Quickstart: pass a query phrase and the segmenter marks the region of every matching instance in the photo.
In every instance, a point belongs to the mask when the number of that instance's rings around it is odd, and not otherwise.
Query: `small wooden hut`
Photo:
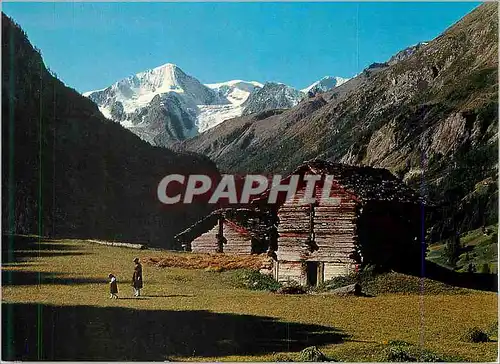
[[[361,265],[372,264],[389,268],[395,268],[417,264],[421,261],[422,204],[423,200],[417,193],[385,169],[353,166],[317,160],[302,164],[291,175],[300,175],[298,192],[290,199],[279,198],[274,208],[279,220],[277,241],[276,250],[273,275],[279,282],[294,281],[304,285],[317,285],[336,276],[346,275],[358,269]],[[316,185],[313,194],[316,198],[316,203],[308,203],[303,200],[306,188],[304,177],[308,174],[320,175],[321,179]],[[329,196],[323,196],[322,185],[327,175],[334,177]],[[269,190],[252,202],[265,207]]]
[[[249,209],[220,209],[212,213],[182,232],[176,235],[175,238],[179,244],[186,245],[189,251],[200,253],[222,253],[238,255],[258,254],[266,252],[269,246],[269,241],[273,228],[269,221],[269,215],[261,212]]]

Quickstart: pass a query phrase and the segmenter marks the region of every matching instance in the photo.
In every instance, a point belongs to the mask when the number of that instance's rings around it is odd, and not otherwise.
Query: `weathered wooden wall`
[[[242,228],[227,220],[223,222],[222,229],[222,233],[227,241],[223,248],[223,253],[238,255],[247,255],[252,253],[252,239],[249,233]],[[219,225],[217,222],[214,227],[209,231],[201,235],[192,241],[191,246],[192,253],[216,253],[218,248],[218,244],[216,235],[219,233]]]
[[[252,253],[252,243],[250,234],[244,230],[244,229],[229,221],[224,221],[223,235],[227,239],[227,243],[224,247],[223,251],[228,254],[241,255],[247,255]]]
[[[278,226],[278,243],[277,256],[278,260],[277,281],[285,281],[292,279],[305,285],[307,279],[307,271],[303,262],[311,261],[327,263],[321,270],[324,276],[317,278],[319,282],[329,279],[335,276],[347,274],[355,262],[350,255],[354,252],[357,239],[356,229],[357,205],[355,197],[333,185],[329,198],[320,199],[322,191],[318,189],[315,193],[318,204],[314,207],[302,200],[305,193],[305,187],[299,190],[294,197],[284,203],[278,211],[278,217],[280,222]],[[311,237],[314,243],[307,242]]]
[[[219,226],[217,222],[212,229],[196,238],[191,243],[191,251],[194,253],[217,253],[218,245],[216,235],[219,231]]]
[[[311,208],[309,203],[302,201],[304,195],[305,189],[303,188],[296,193],[292,198],[284,203],[278,211],[278,217],[279,221],[278,230],[278,246],[277,253],[278,261],[293,262],[301,261],[307,258],[308,247],[307,243],[310,233],[310,228]]]
[[[314,208],[314,240],[319,249],[309,254],[306,260],[313,261],[330,262],[340,264],[350,265],[354,262],[350,255],[354,252],[357,239],[356,222],[357,216],[357,203],[352,196],[340,189],[334,187],[329,198],[321,199],[320,191],[317,191],[316,197],[320,204]]]
[[[324,273],[323,280],[326,281],[338,276],[342,276],[347,275],[354,272],[355,268],[354,264],[348,264],[342,263],[344,264],[332,263],[324,263],[324,265],[323,269]]]
[[[280,261],[275,261],[273,268],[273,276],[277,281],[282,283],[286,283],[291,281],[296,282],[302,285],[306,285],[307,283],[305,267],[303,262],[299,261],[294,262]]]
[[[296,282],[302,285],[308,284],[307,280],[306,263],[301,261],[295,262],[275,261],[271,270],[274,278],[281,283],[286,283],[290,281]],[[331,279],[335,277],[347,275],[355,271],[355,264],[347,263],[341,263],[319,262],[320,266],[318,270],[322,275],[317,277],[317,282],[320,283]]]

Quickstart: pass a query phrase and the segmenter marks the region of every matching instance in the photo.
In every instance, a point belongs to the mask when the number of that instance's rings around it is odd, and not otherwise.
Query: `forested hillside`
[[[30,234],[58,237],[74,237],[147,242],[172,248],[172,236],[210,211],[205,203],[165,207],[157,199],[156,190],[161,178],[172,173],[203,173],[219,175],[215,165],[207,158],[191,153],[177,153],[167,149],[152,146],[118,124],[104,118],[94,103],[66,86],[49,72],[43,62],[40,52],[32,47],[23,31],[2,13],[2,203],[3,233]]]

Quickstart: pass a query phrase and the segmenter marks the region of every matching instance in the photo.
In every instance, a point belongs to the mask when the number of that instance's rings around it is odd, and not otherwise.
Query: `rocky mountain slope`
[[[239,80],[203,85],[195,78],[185,73],[175,64],[166,64],[119,81],[103,90],[91,91],[83,94],[98,105],[102,113],[108,118],[118,122],[151,144],[159,146],[168,146],[175,142],[188,139],[215,126],[228,119],[276,108],[289,108],[294,106],[304,97],[305,93],[283,84],[273,83],[262,84],[254,81],[250,82]],[[316,91],[329,89],[347,80],[339,77],[327,77],[306,88]]]
[[[306,94],[310,92],[314,94],[320,92],[325,92],[341,85],[349,80],[348,78],[336,77],[327,76],[315,82],[309,86],[301,90],[302,92]]]
[[[356,77],[328,92],[304,99],[294,108],[253,114],[225,122],[198,136],[183,143],[184,148],[202,153],[213,159],[224,172],[289,172],[303,161],[317,157],[330,160],[388,168],[431,199],[440,207],[434,215],[439,222],[432,231],[433,236],[449,234],[453,230],[464,231],[489,221],[496,220],[497,211],[498,135],[498,72],[498,31],[497,4],[489,3],[480,6],[433,40],[400,53],[387,62],[373,64]]]
[[[252,93],[243,105],[244,105],[243,115],[247,115],[273,109],[286,109],[294,106],[305,96],[302,92],[295,89],[284,84],[278,83],[270,82],[267,83],[261,88]]]
[[[157,201],[156,190],[161,178],[172,173],[205,173],[215,176],[219,175],[216,167],[208,158],[190,153],[175,153],[167,149],[151,146],[118,124],[104,118],[94,103],[62,83],[47,70],[38,51],[32,47],[23,31],[2,13],[2,219],[3,233],[32,234],[56,237],[90,238],[144,242],[172,248],[172,236],[206,214],[210,209],[206,204],[198,203],[190,205],[166,206]],[[198,89],[205,90],[204,103],[218,97],[214,92],[187,78],[185,85],[186,90]],[[130,89],[124,87],[114,91],[125,93]],[[156,87],[153,78],[149,87]]]

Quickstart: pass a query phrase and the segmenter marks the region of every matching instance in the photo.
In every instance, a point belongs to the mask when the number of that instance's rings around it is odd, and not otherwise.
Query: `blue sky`
[[[219,82],[234,79],[264,81],[277,81],[301,88],[326,75],[351,77],[373,62],[383,62],[399,50],[416,43],[434,38],[480,3],[449,3],[393,3],[149,3],[3,3],[3,11],[21,25],[34,45],[41,49],[45,62],[65,83],[81,92],[103,88],[122,78],[165,63],[174,63],[204,83]]]

